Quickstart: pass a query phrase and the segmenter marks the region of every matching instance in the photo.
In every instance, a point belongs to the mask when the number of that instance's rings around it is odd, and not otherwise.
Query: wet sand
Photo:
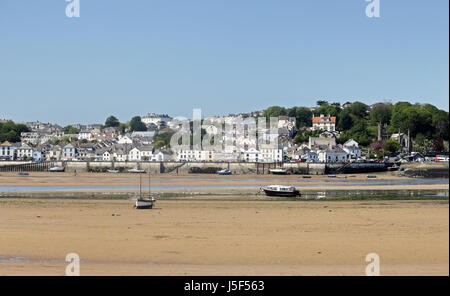
[[[300,175],[275,176],[271,175],[239,175],[223,176],[202,174],[194,175],[159,175],[151,176],[151,186],[158,192],[192,192],[215,193],[230,192],[234,194],[245,193],[252,193],[261,186],[274,184],[287,185],[295,184],[299,190],[334,190],[338,188],[342,190],[362,189],[371,190],[436,189],[448,189],[448,182],[444,184],[389,184],[389,182],[414,180],[409,178],[401,177],[391,172],[350,175],[343,175],[346,179],[331,178],[321,175],[313,176],[309,179],[305,179]],[[135,192],[139,186],[139,174],[80,173],[76,175],[72,173],[42,173],[36,172],[26,176],[20,176],[16,173],[0,173],[0,192],[5,191],[4,187],[19,187],[21,192],[32,191],[31,187],[43,187],[44,192],[46,187],[55,192],[55,187],[70,187],[59,191],[82,192],[96,192],[100,191],[111,192]],[[142,174],[142,187],[148,186],[148,175]],[[387,181],[382,187],[373,182]],[[377,179],[368,179],[366,175],[376,175]]]
[[[155,210],[136,210],[132,208],[133,202],[120,200],[0,199],[0,275],[64,275],[66,266],[65,255],[74,252],[81,256],[81,275],[363,275],[366,266],[365,257],[368,253],[377,253],[380,257],[382,275],[449,275],[449,210],[448,201],[323,201],[319,202],[303,201],[299,202],[277,201],[158,201]]]

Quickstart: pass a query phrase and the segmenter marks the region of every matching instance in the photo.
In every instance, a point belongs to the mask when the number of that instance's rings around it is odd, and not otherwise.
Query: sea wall
[[[427,178],[449,178],[449,163],[405,163],[400,166],[403,168],[403,171],[399,172],[399,175],[408,177]]]

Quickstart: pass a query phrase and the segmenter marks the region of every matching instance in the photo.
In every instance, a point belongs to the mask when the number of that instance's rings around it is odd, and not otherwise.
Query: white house
[[[73,159],[77,157],[77,149],[73,145],[69,143],[70,144],[65,145],[62,149],[62,159],[65,160]]]
[[[10,142],[6,141],[1,144],[0,145],[0,159],[3,160],[13,160],[14,158],[14,147]]]
[[[274,162],[282,162],[283,160],[283,149],[282,149],[278,147],[272,147],[269,145],[260,145],[259,149],[260,153],[259,157],[259,162],[273,163]]]
[[[241,160],[245,161],[246,162],[260,162],[262,156],[260,151],[254,148],[250,148],[250,149],[242,151],[241,154]]]
[[[357,158],[361,157],[361,151],[359,147],[358,148],[359,143],[352,139],[351,139],[349,140],[343,144],[343,150],[347,152],[350,156],[352,158]]]
[[[88,141],[92,139],[92,133],[90,131],[84,130],[82,131],[80,131],[78,135],[78,140],[88,140]]]
[[[154,146],[150,145],[141,145],[143,146],[135,147],[130,150],[128,157],[129,161],[142,161],[140,160],[148,161],[152,159],[154,148]]]
[[[336,147],[325,149],[327,150],[320,151],[318,154],[318,158],[320,162],[333,163],[337,163],[346,162],[350,159],[348,153],[338,146],[334,146]]]
[[[22,159],[31,159],[33,155],[33,150],[30,146],[25,143],[22,143],[22,145],[16,149],[17,153],[17,158]]]
[[[151,161],[159,162],[164,161],[168,161],[170,159],[170,155],[168,153],[161,151],[159,151],[154,154],[153,155]]]
[[[127,136],[119,136],[118,143],[119,144],[132,144],[133,142],[131,138]]]
[[[313,125],[312,130],[321,130],[328,131],[332,132],[336,130],[335,128],[336,126],[336,117],[326,116],[322,114],[318,117],[313,116],[313,120],[312,121]]]

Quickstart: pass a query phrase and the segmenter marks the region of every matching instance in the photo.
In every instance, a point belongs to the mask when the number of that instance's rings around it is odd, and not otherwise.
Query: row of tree
[[[315,133],[304,128],[312,126],[312,117],[322,114],[336,117],[336,129],[341,132],[338,142],[344,142],[351,138],[355,139],[363,146],[367,146],[376,141],[377,137],[378,124],[386,126],[388,135],[399,132],[407,134],[409,132],[416,143],[423,143],[428,141],[441,143],[449,140],[449,113],[430,104],[412,104],[408,102],[399,102],[395,104],[389,103],[380,103],[370,106],[360,102],[346,103],[344,108],[338,103],[330,103],[324,100],[317,101],[317,107],[312,110],[305,107],[298,107],[286,108],[278,106],[273,106],[266,109],[264,113],[265,117],[290,116],[296,118],[296,126],[299,131],[296,137],[296,142],[301,143]]]

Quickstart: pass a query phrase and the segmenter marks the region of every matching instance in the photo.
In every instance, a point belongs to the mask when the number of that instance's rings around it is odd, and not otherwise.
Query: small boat
[[[269,186],[260,188],[261,192],[263,192],[268,196],[292,197],[301,196],[300,192],[294,187],[293,186],[277,185],[271,185]]]
[[[346,179],[348,177],[346,176],[336,176],[336,178],[342,179]]]
[[[65,168],[63,167],[54,166],[50,167],[48,171],[51,172],[64,172],[65,170]]]
[[[119,173],[119,170],[109,169],[106,171],[109,173]]]
[[[28,176],[30,174],[26,172],[19,172],[18,175],[24,176]]]
[[[394,165],[392,166],[387,168],[388,171],[396,171],[400,169],[400,166],[396,165]]]
[[[217,174],[222,175],[230,175],[233,173],[229,170],[223,169],[225,170],[221,170],[217,172]]]
[[[150,171],[149,173],[148,192],[148,197],[143,197],[142,192],[142,183],[141,178],[142,180],[142,175],[139,176],[140,181],[139,188],[139,196],[137,200],[136,199],[135,208],[138,209],[152,209],[156,202],[156,200],[151,196],[150,191]]]
[[[152,198],[140,198],[136,200],[136,209],[152,209],[154,205],[156,200]]]
[[[310,176],[304,176],[301,178],[309,179],[312,177]]]
[[[280,175],[285,175],[287,174],[287,170],[279,168],[280,169],[269,169],[269,172],[273,174]]]
[[[145,173],[145,170],[141,170],[137,168],[134,168],[127,171],[130,173]]]
[[[329,178],[336,178],[338,176],[334,175],[328,175]]]
[[[367,178],[377,178],[377,176],[372,175],[368,175]]]

